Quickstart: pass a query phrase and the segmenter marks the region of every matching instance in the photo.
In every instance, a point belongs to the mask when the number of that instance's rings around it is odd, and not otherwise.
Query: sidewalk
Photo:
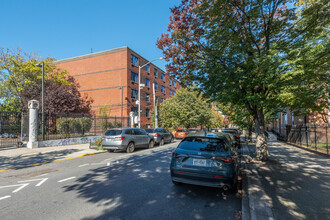
[[[45,147],[41,148],[29,149],[25,147],[17,148],[0,148],[0,172],[5,170],[21,168],[29,166],[52,162],[54,161],[90,155],[97,153],[104,152],[102,151],[98,151],[94,149],[90,149],[88,144],[80,144],[78,145],[70,145],[51,147]]]
[[[246,177],[248,185],[246,190],[248,201],[244,203],[244,196],[243,199],[243,219],[330,219],[330,160],[326,157],[320,156],[286,144],[282,142],[277,141],[275,136],[271,135],[268,144],[270,156],[270,160],[266,163],[260,162],[246,164]],[[246,145],[243,149],[244,153],[253,157],[255,152],[255,145]]]

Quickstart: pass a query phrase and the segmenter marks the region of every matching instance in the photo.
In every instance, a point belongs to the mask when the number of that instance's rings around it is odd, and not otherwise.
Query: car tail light
[[[233,162],[233,158],[222,158],[221,160],[225,162]]]
[[[179,155],[173,152],[172,155],[173,158],[178,158],[179,156]]]
[[[236,138],[239,138],[239,136],[236,136]]]
[[[118,141],[122,141],[125,137],[115,137],[115,140]]]
[[[222,176],[213,176],[216,178],[225,178]]]
[[[233,158],[229,158],[217,157],[212,157],[212,159],[219,160],[226,162],[233,162]]]

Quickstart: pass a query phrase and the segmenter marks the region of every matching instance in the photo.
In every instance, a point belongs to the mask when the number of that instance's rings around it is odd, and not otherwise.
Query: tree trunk
[[[256,145],[256,159],[262,161],[267,161],[268,159],[269,154],[265,134],[264,115],[262,109],[258,109],[254,117],[255,124],[256,140],[257,138]]]
[[[252,142],[252,125],[249,125],[248,132],[248,142]]]

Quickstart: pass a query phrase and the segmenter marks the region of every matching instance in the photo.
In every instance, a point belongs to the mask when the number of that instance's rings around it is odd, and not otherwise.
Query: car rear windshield
[[[177,130],[177,132],[186,132],[186,130]]]
[[[122,130],[107,130],[105,133],[106,136],[110,136],[119,135],[122,133]]]
[[[183,140],[178,147],[180,149],[188,150],[201,151],[213,151],[224,152],[228,151],[228,148],[224,141],[220,139],[204,137],[188,137]]]
[[[149,133],[154,133],[154,129],[146,129],[145,131]]]

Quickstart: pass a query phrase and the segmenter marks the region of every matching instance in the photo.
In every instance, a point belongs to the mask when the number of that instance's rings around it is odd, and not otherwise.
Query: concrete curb
[[[73,157],[71,157],[60,159],[55,160],[51,161],[44,162],[32,164],[27,165],[23,166],[16,167],[7,169],[0,170],[0,172],[8,171],[13,170],[23,169],[26,168],[40,165],[47,164],[55,162],[63,161],[67,160],[74,159],[81,157],[89,156],[102,153],[104,153],[107,151],[99,151],[97,152],[85,153],[81,155]]]
[[[251,219],[249,207],[248,189],[247,179],[245,170],[243,170],[242,173],[242,206],[242,219],[245,220],[249,220]]]
[[[269,196],[265,193],[258,173],[257,168],[254,164],[244,164],[244,169],[242,173],[243,177],[242,182],[243,189],[242,202],[242,220],[262,220],[267,219],[271,220],[275,219],[271,208]]]

